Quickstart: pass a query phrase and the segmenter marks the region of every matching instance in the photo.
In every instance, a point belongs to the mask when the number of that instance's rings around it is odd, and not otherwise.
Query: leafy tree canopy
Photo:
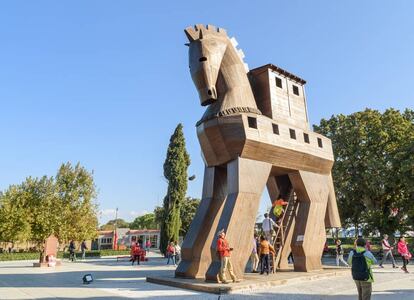
[[[341,217],[344,225],[351,224],[357,226],[362,223],[368,232],[393,233],[397,230],[404,232],[413,227],[414,219],[413,207],[414,193],[414,111],[408,109],[402,113],[397,110],[389,109],[382,113],[376,110],[366,109],[367,110],[347,115],[338,114],[327,120],[322,119],[319,125],[314,125],[314,130],[326,136],[331,139],[335,158],[335,163],[333,169],[333,176]]]

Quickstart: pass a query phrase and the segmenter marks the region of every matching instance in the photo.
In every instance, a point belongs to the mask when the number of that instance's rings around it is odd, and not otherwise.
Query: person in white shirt
[[[393,247],[391,246],[390,245],[388,241],[388,235],[386,234],[384,234],[384,238],[381,243],[382,244],[383,256],[381,261],[379,265],[382,269],[383,267],[384,269],[383,264],[387,259],[389,255],[390,256],[392,261],[393,267],[393,268],[397,268],[395,261],[395,260],[392,253]]]
[[[181,248],[176,240],[175,244],[174,249],[175,247],[176,262],[177,264],[180,260],[181,258]]]
[[[265,218],[262,223],[262,228],[265,235],[268,241],[272,244],[272,235],[274,228],[278,226],[270,217],[269,219],[269,215],[270,214],[266,213],[264,215]]]

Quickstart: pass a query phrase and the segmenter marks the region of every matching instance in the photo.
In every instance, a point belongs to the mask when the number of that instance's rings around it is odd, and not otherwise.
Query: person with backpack
[[[76,247],[75,246],[75,242],[72,240],[71,239],[69,246],[69,260],[73,261],[72,262],[76,261],[76,256],[75,251]]]
[[[380,267],[384,269],[383,264],[387,259],[389,255],[390,256],[392,261],[393,268],[397,268],[394,257],[393,256],[392,250],[394,249],[389,243],[387,234],[384,234],[383,239],[381,243],[383,254],[383,256],[381,261],[379,264]]]
[[[270,218],[268,213],[265,213],[264,216],[265,217],[262,223],[262,228],[265,236],[270,243],[272,240],[272,239],[274,228],[278,226],[274,221],[274,220]]]
[[[351,251],[348,258],[348,264],[352,266],[352,276],[355,282],[357,288],[359,300],[370,300],[372,291],[372,284],[374,281],[371,266],[377,262],[373,254],[369,251],[365,249],[366,241],[362,238],[358,238],[356,241],[356,248]]]
[[[343,253],[344,253],[343,250],[340,239],[337,239],[336,242],[336,265],[339,266],[341,261],[345,266],[349,267],[348,263],[344,260]]]
[[[409,273],[408,269],[407,271],[407,266],[412,256],[408,249],[408,247],[404,237],[403,236],[399,238],[399,241],[397,245],[398,251],[399,255],[400,254],[403,261],[403,267],[400,268],[406,273]]]

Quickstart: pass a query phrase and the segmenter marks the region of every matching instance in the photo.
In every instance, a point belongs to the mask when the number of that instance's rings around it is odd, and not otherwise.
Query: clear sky
[[[413,74],[414,66],[414,1],[175,1],[0,1],[0,190],[21,181],[28,176],[54,175],[61,162],[79,162],[94,173],[99,193],[98,201],[102,212],[101,222],[114,217],[114,208],[119,206],[120,216],[129,220],[161,204],[166,188],[162,167],[169,139],[177,123],[182,122],[192,163],[188,174],[196,174],[197,179],[189,183],[188,196],[200,197],[204,169],[194,125],[203,112],[189,74],[186,41],[183,29],[196,23],[213,24],[224,28],[237,39],[246,56],[245,60],[251,68],[273,63],[307,80],[308,111],[312,123],[339,113],[351,113],[367,107],[382,110],[391,107],[402,109],[414,106]],[[262,208],[267,205],[263,199]]]

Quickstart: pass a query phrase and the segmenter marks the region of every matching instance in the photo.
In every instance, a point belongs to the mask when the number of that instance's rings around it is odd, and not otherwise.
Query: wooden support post
[[[203,191],[201,203],[191,224],[188,232],[183,242],[182,249],[182,259],[175,272],[176,277],[197,278],[203,278],[212,260],[210,248],[215,235],[215,231],[222,211],[227,193],[226,175],[227,171],[225,168],[213,167],[206,167],[204,175]]]
[[[294,267],[295,271],[303,271],[307,272],[322,269],[321,259],[326,238],[324,218],[320,218],[321,214],[325,216],[329,194],[329,175],[325,175],[303,171],[298,171],[288,175],[298,197],[298,209],[295,228],[291,245],[294,258]]]
[[[231,254],[231,259],[235,275],[239,278],[243,278],[245,266],[250,256],[252,249],[253,229],[255,224],[257,211],[260,203],[260,199],[271,169],[271,164],[242,158],[238,158],[227,164],[227,179],[228,193],[216,232],[222,229],[226,231],[226,239],[228,240],[230,247],[234,248]],[[216,254],[216,246],[217,236],[211,245],[211,251],[213,260],[206,274],[206,280],[217,281],[217,275],[220,269],[220,261]]]

